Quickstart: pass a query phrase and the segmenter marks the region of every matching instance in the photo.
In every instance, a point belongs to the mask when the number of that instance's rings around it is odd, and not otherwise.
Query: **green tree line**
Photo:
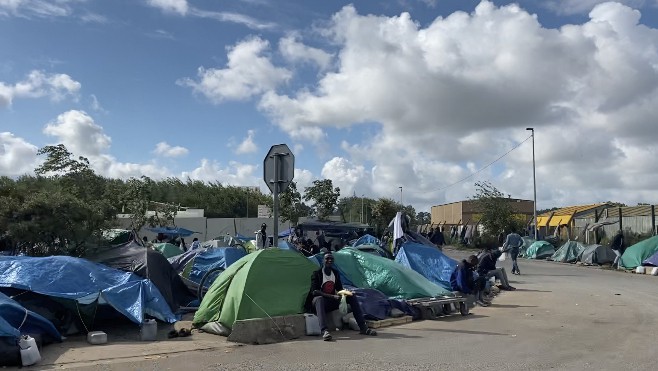
[[[83,256],[89,244],[100,240],[102,231],[116,226],[116,214],[131,214],[132,228],[138,230],[145,226],[175,226],[175,212],[183,207],[204,209],[206,218],[221,218],[256,217],[258,205],[272,205],[271,195],[241,187],[223,185],[220,180],[213,182],[174,178],[156,180],[145,177],[124,180],[107,178],[95,173],[86,158],[73,156],[63,144],[41,148],[37,154],[45,157],[44,162],[36,168],[33,175],[26,175],[16,178],[0,177],[0,250],[16,249],[29,255],[38,256],[59,254]],[[412,225],[428,222],[429,213],[416,213],[412,206],[403,206],[389,198],[340,197],[340,189],[333,186],[331,179],[322,179],[305,188],[303,196],[298,190],[295,182],[291,182],[280,198],[280,212],[282,219],[297,223],[301,217],[314,217],[322,220],[338,215],[343,222],[361,222],[375,227],[381,234],[397,211],[403,210],[412,218]],[[147,217],[147,211],[155,211],[156,215]]]

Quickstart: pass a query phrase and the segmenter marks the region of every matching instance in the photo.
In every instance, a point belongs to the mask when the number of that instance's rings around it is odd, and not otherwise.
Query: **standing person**
[[[460,240],[463,245],[467,244],[466,239],[467,225],[463,225],[462,228],[460,235]]]
[[[179,244],[180,249],[184,252],[187,252],[187,248],[186,243],[185,244],[184,238],[181,237]]]
[[[256,246],[257,250],[261,250],[267,248],[268,246],[268,238],[266,230],[267,228],[266,222],[261,224],[261,228],[256,234]]]
[[[434,231],[430,239],[431,242],[440,247],[441,246],[445,245],[445,239],[442,231],[437,227]]]
[[[193,237],[193,241],[190,247],[191,250],[194,250],[199,248],[200,247],[200,243],[198,238],[195,237],[194,239]]]
[[[520,249],[523,245],[523,240],[521,236],[517,234],[514,227],[512,227],[504,242],[502,252],[509,252],[513,263],[512,270],[512,274],[520,275],[520,271],[518,265],[517,260]]]
[[[616,256],[612,266],[615,267],[620,268],[620,259],[624,252],[626,247],[622,230],[618,230],[610,245],[611,250],[612,249]]]
[[[341,297],[338,293],[344,290],[340,278],[339,272],[333,268],[334,256],[329,252],[324,255],[324,261],[323,266],[312,274],[311,279],[311,288],[310,295],[312,302],[312,306],[320,322],[322,336],[324,341],[330,341],[332,336],[328,329],[326,322],[327,314],[339,308]],[[360,334],[372,336],[376,336],[377,332],[369,328],[366,323],[360,306],[355,296],[346,295],[346,300],[352,311],[360,330]]]

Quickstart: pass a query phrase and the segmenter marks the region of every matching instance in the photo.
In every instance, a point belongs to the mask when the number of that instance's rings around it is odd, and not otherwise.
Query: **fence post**
[[[651,205],[651,235],[654,236],[656,235],[656,207],[655,205]]]
[[[620,207],[618,208],[619,216],[619,228],[623,233],[623,229],[622,212],[622,208]]]

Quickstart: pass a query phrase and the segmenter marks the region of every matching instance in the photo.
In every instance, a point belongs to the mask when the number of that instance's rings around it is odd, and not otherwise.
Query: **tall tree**
[[[300,217],[306,215],[309,209],[306,205],[302,203],[302,198],[300,193],[297,189],[296,182],[292,181],[283,193],[281,194],[279,202],[279,208],[282,221],[291,221],[295,226],[298,222]]]
[[[373,225],[377,228],[378,232],[381,233],[386,229],[391,220],[395,217],[396,213],[400,210],[401,206],[399,203],[389,198],[381,198],[376,201],[373,207],[372,212]]]
[[[431,223],[431,214],[428,212],[426,212],[422,211],[424,212],[418,212],[416,215],[416,221],[418,224],[419,225],[426,225]]]
[[[511,205],[506,195],[497,189],[494,185],[489,182],[475,182],[476,193],[471,199],[475,201],[477,209],[481,215],[480,222],[484,229],[484,234],[490,237],[495,237],[502,231],[506,231],[513,227],[517,229],[523,228],[522,221],[516,218]]]
[[[308,202],[312,201],[315,203],[313,207],[315,214],[319,220],[324,220],[335,211],[340,193],[339,187],[333,187],[332,179],[324,179],[322,180],[315,180],[312,186],[305,188],[304,200]]]

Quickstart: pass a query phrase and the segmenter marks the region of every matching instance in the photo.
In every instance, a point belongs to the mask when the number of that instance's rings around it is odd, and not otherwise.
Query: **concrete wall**
[[[267,231],[270,236],[273,232],[273,219],[267,218],[176,218],[175,221],[176,226],[185,228],[200,233],[192,235],[185,240],[189,242],[195,237],[202,241],[205,241],[228,234],[233,236],[237,233],[249,237],[255,237],[255,232],[260,229],[262,223],[267,223]],[[146,236],[150,240],[155,238],[156,234],[147,230],[145,227],[139,233],[140,237]],[[119,228],[129,228],[130,224],[130,219],[119,218]],[[279,232],[289,228],[289,222],[279,223]]]

